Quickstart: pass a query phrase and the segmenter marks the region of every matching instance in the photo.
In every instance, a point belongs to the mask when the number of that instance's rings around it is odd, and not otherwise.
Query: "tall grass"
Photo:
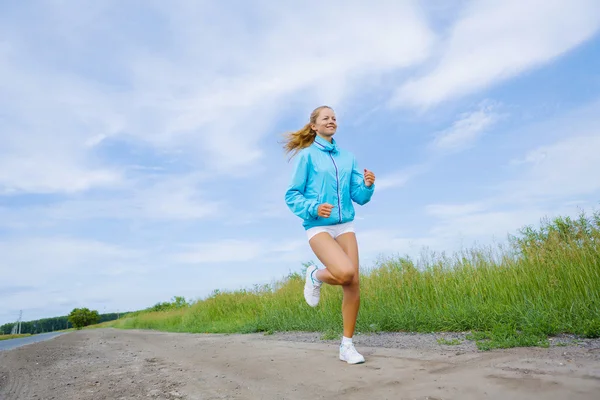
[[[361,307],[357,325],[358,332],[393,331],[430,332],[439,331],[474,331],[471,337],[483,349],[524,345],[548,346],[547,336],[559,333],[571,333],[587,337],[600,337],[600,212],[589,217],[582,213],[578,219],[562,218],[543,220],[539,228],[527,227],[510,236],[506,246],[475,248],[450,255],[432,253],[417,260],[406,257],[392,257],[380,260],[375,266],[361,275]],[[124,328],[143,328],[185,332],[264,332],[297,330],[304,331],[339,332],[342,326],[341,307],[342,291],[340,287],[323,286],[320,304],[317,309],[310,308],[303,300],[303,273],[294,273],[276,284],[228,292],[216,292],[205,300],[167,312],[144,312],[115,322],[114,326]]]

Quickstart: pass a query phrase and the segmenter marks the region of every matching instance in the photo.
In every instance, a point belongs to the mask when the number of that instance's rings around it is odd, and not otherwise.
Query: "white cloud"
[[[467,203],[463,204],[435,204],[427,205],[425,209],[427,214],[438,217],[443,218],[452,217],[479,212],[485,210],[487,206],[483,203]]]
[[[519,0],[508,0],[502,1],[482,0],[469,2],[450,31],[447,41],[441,48],[439,60],[432,70],[420,77],[411,80],[400,87],[392,103],[426,107],[447,100],[476,92],[552,61],[557,57],[581,44],[597,32],[600,27],[600,3],[594,0],[533,0],[524,2]]]
[[[430,232],[432,236],[441,238],[462,235],[467,239],[495,237],[503,240],[509,234],[528,224],[538,225],[540,219],[546,216],[568,215],[575,216],[580,207],[589,206],[592,198],[600,193],[600,181],[597,177],[600,166],[600,135],[598,114],[591,111],[586,119],[584,114],[574,113],[580,117],[577,130],[573,131],[569,118],[554,121],[553,131],[544,131],[544,135],[561,137],[550,144],[539,146],[529,151],[522,157],[509,162],[514,178],[506,178],[490,186],[493,192],[487,192],[478,200],[455,204],[432,204],[425,207],[426,213],[437,219]]]
[[[361,267],[366,268],[376,265],[376,263],[381,257],[398,256],[408,256],[416,260],[420,258],[424,251],[443,251],[452,249],[454,246],[453,237],[436,236],[429,233],[422,236],[415,236],[413,232],[405,231],[394,229],[368,229],[357,233],[361,262]]]
[[[408,182],[412,179],[421,174],[427,171],[431,167],[427,164],[418,164],[406,168],[402,170],[385,174],[380,177],[376,175],[376,188],[377,192],[381,192],[381,191],[404,186]]]
[[[14,49],[4,58],[0,59],[0,106],[4,112],[0,122],[0,139],[3,144],[0,148],[0,190],[6,192],[30,192],[37,193],[62,192],[71,193],[97,187],[114,186],[122,183],[122,170],[101,164],[93,156],[85,142],[102,132],[108,132],[118,129],[113,123],[113,113],[107,111],[101,97],[92,90],[93,83],[87,82],[84,87],[76,77],[65,77],[55,73],[42,74],[22,59],[27,57]]]
[[[232,262],[246,262],[255,261],[259,259],[263,262],[298,260],[297,256],[300,254],[302,247],[306,247],[306,242],[295,240],[276,242],[261,240],[224,239],[219,241],[207,242],[203,242],[198,244],[185,246],[187,248],[179,252],[173,256],[173,260],[180,263],[201,264],[212,264]]]
[[[569,137],[570,133],[565,132],[565,139],[560,140],[553,144],[541,146],[527,153],[523,160],[513,160],[512,164],[521,170],[519,178],[507,182],[501,185],[499,189],[508,194],[512,198],[516,198],[522,201],[533,201],[537,198],[561,198],[591,194],[600,191],[600,180],[597,175],[600,170],[600,130]]]
[[[430,234],[435,237],[451,239],[462,238],[470,242],[464,244],[469,246],[472,240],[479,238],[486,241],[492,238],[498,239],[503,241],[509,233],[516,233],[516,230],[527,224],[536,224],[547,211],[534,206],[528,207],[524,206],[505,210],[498,210],[493,208],[489,211],[479,212],[469,209],[468,205],[464,205],[464,213],[450,216],[443,218],[432,227]],[[454,205],[460,208],[462,205]]]
[[[429,147],[442,155],[467,149],[475,145],[478,139],[503,116],[497,110],[499,106],[497,103],[488,100],[482,102],[476,110],[464,113],[448,128],[438,133],[435,138],[430,144]],[[426,161],[420,164],[413,165],[402,170],[385,174],[377,179],[376,183],[378,192],[381,191],[404,186],[408,182],[416,177],[430,170],[436,162],[435,158]]]
[[[581,205],[586,208],[591,205],[585,202],[553,202],[541,203],[497,202],[496,199],[483,200],[478,206],[471,203],[447,205],[448,208],[454,208],[454,212],[445,215],[441,215],[434,221],[427,235],[437,242],[444,243],[443,249],[449,252],[481,245],[506,245],[508,235],[518,235],[520,229],[527,226],[539,227],[543,219],[569,216],[575,219],[579,214]]]
[[[168,63],[151,56],[139,59],[135,65],[136,86],[142,88],[142,97],[160,100],[147,106],[160,112],[164,108],[163,98],[169,100],[168,113],[163,115],[165,126],[164,136],[183,137],[191,133],[202,138],[203,150],[218,169],[228,169],[247,165],[261,157],[262,151],[258,144],[277,120],[277,114],[284,110],[285,99],[294,99],[297,93],[308,91],[307,101],[293,100],[310,109],[320,103],[337,103],[346,93],[349,79],[415,64],[427,55],[432,39],[432,34],[412,2],[397,4],[385,2],[367,7],[357,2],[344,2],[305,4],[299,7],[288,4],[259,3],[253,14],[258,20],[252,35],[252,43],[247,43],[248,33],[229,28],[245,24],[245,13],[227,13],[228,24],[217,23],[198,24],[198,19],[207,12],[202,6],[170,11],[173,31],[183,49],[183,57]],[[165,77],[158,88],[153,83],[158,72]],[[186,96],[176,96],[183,81],[186,87]],[[205,60],[204,55],[218,52],[219,58]],[[308,20],[315,29],[307,29]],[[201,60],[198,68],[189,68]]]
[[[207,194],[212,194],[207,185],[207,177],[202,175],[191,174],[165,177],[149,184],[145,182],[144,186],[136,189],[131,199],[114,201],[115,207],[106,216],[120,215],[116,207],[120,208],[127,213],[120,214],[124,218],[143,218],[149,220],[161,219],[180,220],[190,220],[218,216],[223,206],[222,200],[207,200]]]
[[[600,166],[600,121],[598,112],[600,105],[597,101],[570,112],[533,125],[523,127],[513,134],[507,136],[506,140],[513,141],[523,137],[528,138],[528,142],[536,144],[521,151],[522,156],[509,158],[503,168],[504,175],[484,184],[488,188],[465,198],[463,202],[453,204],[443,203],[430,204],[425,207],[425,214],[434,218],[428,236],[438,240],[450,240],[459,236],[467,247],[472,241],[489,242],[493,239],[504,242],[507,234],[514,234],[525,225],[538,226],[542,217],[567,216],[576,216],[581,208],[586,209],[597,204],[600,187],[600,181],[597,177]],[[523,149],[522,145],[515,143],[513,147]],[[456,246],[449,245],[448,249]]]
[[[436,149],[446,152],[463,150],[473,146],[476,142],[485,132],[490,127],[499,119],[499,115],[495,110],[497,106],[489,102],[483,102],[477,110],[463,114],[455,121],[451,127],[439,133],[431,145]]]
[[[174,257],[176,261],[185,263],[202,264],[212,264],[230,262],[246,262],[257,258],[263,252],[263,248],[262,244],[257,242],[231,239],[212,243],[202,243],[195,246],[191,249],[183,252]]]
[[[0,64],[0,106],[12,116],[10,122],[0,122],[0,140],[15,143],[0,151],[0,170],[16,172],[0,175],[0,186],[24,192],[79,191],[102,185],[119,183],[120,173],[93,153],[96,147],[111,136],[124,135],[159,149],[181,150],[180,157],[195,166],[217,173],[246,173],[263,155],[261,144],[291,102],[308,110],[318,103],[338,103],[347,92],[348,81],[420,63],[428,54],[434,38],[415,2],[382,2],[367,6],[359,2],[303,3],[301,7],[283,3],[257,2],[249,15],[241,5],[236,13],[227,7],[195,2],[153,3],[146,10],[147,21],[135,8],[122,7],[119,3],[87,9],[54,2],[43,5],[43,20],[33,20],[39,36],[32,37],[16,23],[7,22],[0,32],[5,39],[3,60]],[[118,7],[124,18],[130,18],[138,24],[120,25],[106,17],[113,7]],[[45,36],[52,53],[44,52],[34,37]],[[141,39],[136,27],[153,32],[157,38]],[[103,70],[99,72],[90,64],[102,59]],[[52,54],[70,53],[70,58],[54,59]]]
[[[69,223],[97,223],[91,220],[114,219],[138,223],[149,223],[158,221],[181,222],[220,218],[228,205],[227,201],[221,198],[215,199],[215,191],[209,188],[206,177],[197,174],[177,175],[159,175],[152,177],[147,175],[141,180],[131,180],[128,186],[121,186],[113,190],[93,195],[73,196],[63,201],[46,203],[14,208],[0,207],[0,227],[31,232],[32,229],[46,228],[57,229]]]
[[[3,264],[0,270],[4,282],[11,285],[31,285],[42,286],[63,278],[74,279],[70,274],[77,275],[88,273],[96,268],[95,273],[104,273],[109,271],[114,267],[121,267],[141,255],[137,251],[96,240],[90,240],[65,237],[33,237],[24,239],[16,238],[0,243],[0,252],[3,256]],[[28,271],[24,275],[23,271]]]
[[[96,170],[88,169],[74,162],[62,162],[52,157],[41,156],[28,159],[6,155],[0,163],[0,194],[27,192],[34,193],[74,193],[96,187],[112,187],[123,181],[119,172],[100,169]]]

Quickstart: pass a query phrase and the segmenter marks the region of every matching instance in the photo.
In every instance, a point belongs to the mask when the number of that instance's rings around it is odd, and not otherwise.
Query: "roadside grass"
[[[457,339],[452,339],[438,338],[437,340],[438,344],[443,345],[454,346],[459,345],[463,342],[461,340]]]
[[[6,340],[20,338],[31,336],[31,334],[5,334],[1,335],[0,336],[0,341],[2,340]]]
[[[450,255],[425,252],[417,261],[407,257],[390,257],[379,260],[376,265],[361,274],[361,306],[356,332],[366,333],[382,331],[427,332],[472,332],[466,339],[475,341],[480,350],[525,346],[548,347],[548,336],[565,333],[591,338],[600,336],[600,212],[589,216],[582,212],[579,218],[543,219],[539,228],[525,227],[516,235],[510,235],[506,246],[472,248]],[[165,311],[141,311],[106,325],[119,328],[153,329],[176,332],[237,333],[289,331],[304,331],[321,332],[324,338],[338,337],[342,326],[341,307],[342,291],[340,287],[323,286],[320,305],[315,309],[311,308],[303,300],[303,271],[290,275],[275,284],[227,292],[216,291],[210,296],[193,304],[173,302],[173,307],[162,307]]]
[[[89,325],[82,327],[83,330],[90,329],[97,329],[101,328],[112,327],[112,325],[114,321],[112,320],[110,321],[106,321],[101,323],[90,325]],[[77,330],[74,328],[69,328],[72,330]]]

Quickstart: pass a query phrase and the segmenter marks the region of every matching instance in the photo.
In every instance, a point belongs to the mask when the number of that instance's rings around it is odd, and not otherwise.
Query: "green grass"
[[[536,346],[537,347],[549,347],[548,335],[540,331],[529,329],[520,332],[507,326],[501,325],[496,325],[491,331],[485,332],[476,332],[467,336],[466,339],[475,341],[477,346],[480,350],[487,350],[503,348]]]
[[[331,329],[327,330],[328,331],[323,332],[320,338],[322,340],[337,340],[341,339],[342,336],[339,330],[335,331]]]
[[[448,345],[450,346],[459,345],[463,342],[461,340],[457,339],[453,339],[449,340],[444,338],[438,338],[437,340],[438,344],[443,345]]]
[[[548,336],[560,333],[570,333],[586,337],[600,337],[600,212],[589,217],[582,213],[578,219],[562,218],[542,221],[539,228],[527,227],[510,237],[507,246],[469,249],[452,255],[429,253],[416,260],[406,257],[391,257],[382,260],[361,274],[361,307],[357,325],[357,332],[394,331],[427,332],[474,332],[467,339],[475,341],[481,350],[521,346],[548,346]],[[341,308],[342,291],[340,287],[323,286],[321,304],[313,310],[303,301],[303,271],[291,275],[276,284],[229,292],[216,291],[206,299],[171,310],[159,312],[143,311],[110,323],[117,328],[138,328],[180,332],[237,333],[288,331],[306,331],[321,332],[324,338],[338,337],[342,326]]]
[[[8,334],[4,335],[0,335],[0,341],[2,340],[6,340],[20,338],[30,336],[31,334]]]

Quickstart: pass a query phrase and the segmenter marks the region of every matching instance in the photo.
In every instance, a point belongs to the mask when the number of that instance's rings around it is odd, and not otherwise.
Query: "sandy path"
[[[574,346],[545,349],[513,349],[490,352],[479,352],[471,348],[460,348],[427,344],[429,339],[418,336],[406,338],[411,348],[386,348],[376,344],[377,338],[357,338],[356,343],[367,359],[366,364],[351,366],[337,360],[337,342],[311,341],[315,335],[200,335],[103,329],[73,332],[51,340],[0,353],[0,399],[315,399],[541,399],[598,399],[600,391],[600,348],[596,346]],[[402,335],[397,335],[395,343],[403,343]]]

